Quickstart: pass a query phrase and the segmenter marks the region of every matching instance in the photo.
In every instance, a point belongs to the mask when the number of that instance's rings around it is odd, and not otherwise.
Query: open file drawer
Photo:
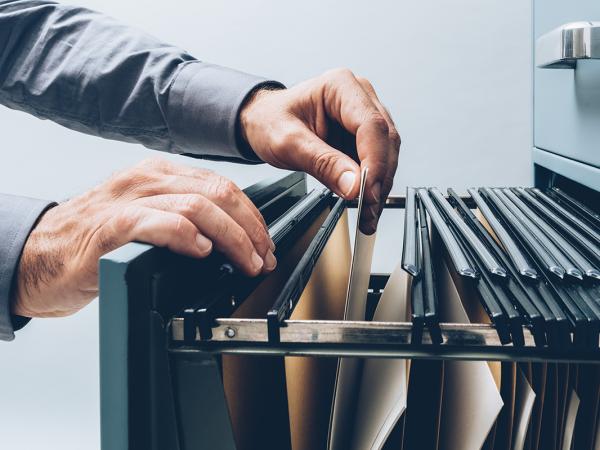
[[[410,321],[392,322],[325,320],[292,320],[290,315],[311,274],[288,266],[290,283],[281,279],[279,291],[268,291],[271,297],[253,300],[265,303],[264,313],[236,316],[261,281],[240,278],[226,263],[215,256],[203,261],[194,261],[143,244],[130,244],[102,258],[100,269],[102,449],[236,449],[234,428],[260,427],[255,446],[240,448],[285,448],[287,415],[270,417],[271,424],[251,415],[233,417],[224,392],[231,355],[244,358],[260,358],[260,364],[268,364],[286,355],[329,357],[346,356],[448,360],[471,360],[599,362],[600,354],[597,344],[583,348],[573,345],[558,347],[536,343],[530,329],[524,325],[523,341],[519,346],[503,344],[495,327],[487,323],[444,323],[440,325],[443,342],[435,345],[426,329],[420,344],[412,343],[413,326]],[[325,191],[307,195],[304,176],[293,174],[284,179],[255,186],[246,191],[264,215],[276,242],[280,266],[285,266],[285,256],[295,251],[294,246],[314,223],[320,224],[300,254],[293,259],[298,265],[312,270],[318,262],[316,258],[332,235],[334,226],[341,221],[347,204]],[[539,187],[557,186],[589,204],[597,204],[598,193],[546,169],[538,167],[536,178]],[[370,317],[389,275],[385,274],[372,274],[366,316]],[[391,197],[387,208],[404,208],[404,197]],[[285,379],[272,378],[272,390],[285,388]],[[391,249],[399,258],[402,249]],[[464,198],[472,208],[472,200]]]

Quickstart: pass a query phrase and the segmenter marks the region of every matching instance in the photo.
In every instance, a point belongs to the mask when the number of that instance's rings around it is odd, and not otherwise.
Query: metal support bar
[[[493,326],[486,324],[462,324],[450,323],[440,324],[444,343],[439,345],[433,344],[428,332],[424,332],[422,344],[416,345],[410,344],[412,323],[402,322],[329,321],[297,320],[287,320],[281,330],[281,341],[269,344],[266,319],[217,319],[217,326],[213,331],[213,339],[204,342],[198,334],[193,344],[183,342],[183,319],[174,319],[171,323],[171,352],[199,350],[216,353],[270,355],[279,356],[291,355],[304,356],[338,356],[447,359],[466,360],[547,361],[600,362],[600,350],[558,349],[543,347],[536,347],[531,332],[524,328],[524,347],[516,348],[511,345],[502,345]]]

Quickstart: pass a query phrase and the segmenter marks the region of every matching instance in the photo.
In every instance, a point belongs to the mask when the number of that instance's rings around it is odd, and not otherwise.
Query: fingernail
[[[373,197],[373,200],[379,203],[381,199],[380,200],[381,194],[381,184],[382,183],[378,182],[374,184],[371,190],[371,193]]]
[[[197,234],[196,237],[196,244],[200,251],[203,256],[206,256],[211,253],[212,249],[212,242],[201,234]]]
[[[374,233],[376,231],[377,223],[376,221],[369,221],[365,223],[360,225],[360,230],[364,233],[362,234],[370,235]]]
[[[351,171],[345,171],[340,177],[338,181],[338,186],[342,194],[346,196],[349,195],[352,190],[355,183],[356,178],[355,174]]]
[[[266,255],[264,261],[264,269],[268,271],[270,271],[274,270],[277,264],[277,261],[273,253],[269,250]]]
[[[264,262],[262,258],[255,252],[253,252],[251,259],[252,267],[255,272],[259,272],[262,268],[264,264]]]

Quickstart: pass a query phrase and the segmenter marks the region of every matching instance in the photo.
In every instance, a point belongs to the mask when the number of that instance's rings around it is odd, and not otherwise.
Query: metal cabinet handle
[[[600,59],[600,22],[597,21],[593,22],[573,22],[565,24],[539,37],[536,42],[536,49],[535,54],[536,66],[540,68],[575,68],[578,60],[587,59]]]

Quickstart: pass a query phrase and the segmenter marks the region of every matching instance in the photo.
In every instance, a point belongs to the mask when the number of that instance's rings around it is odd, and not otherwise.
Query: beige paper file
[[[526,436],[530,421],[536,394],[535,393],[521,370],[517,367],[517,381],[515,403],[515,412],[514,416],[512,448],[514,450],[523,450]]]
[[[361,360],[357,358],[341,358],[338,365],[334,399],[329,432],[329,450],[347,450],[351,436],[351,428],[353,424],[353,415],[356,407],[357,395],[357,387],[360,380]],[[365,320],[366,302],[374,244],[376,236],[363,234],[359,228],[365,184],[368,174],[368,168],[364,168],[361,177],[361,185],[355,238],[351,269],[346,299],[345,320]]]
[[[327,445],[328,429],[337,368],[338,358],[285,357],[285,366],[292,450],[316,450],[325,449]],[[311,276],[290,319],[295,320],[343,320],[345,306],[346,291],[350,270],[351,253],[349,236],[347,212],[344,212],[322,252],[314,268]]]
[[[272,357],[237,355],[222,355],[222,361],[224,390],[229,409],[237,450],[249,450],[275,448],[283,450],[289,448],[290,434],[284,361],[283,357]],[[267,312],[329,212],[325,209],[319,217],[278,263],[276,270],[260,284],[236,311],[233,316],[237,318],[264,318]]]
[[[487,362],[471,361],[450,361],[445,364],[444,381],[439,448],[443,450],[479,450],[484,443],[498,416],[503,404],[498,388],[497,382]],[[442,263],[438,271],[439,277],[439,287],[438,291],[441,317],[444,322],[469,323],[469,318],[462,303],[447,266]]]
[[[570,393],[565,424],[562,446],[562,450],[571,450],[571,447],[577,414],[579,408],[580,400],[574,388]]]
[[[569,377],[570,369],[568,363],[558,364],[558,377],[559,385],[557,390],[558,394],[557,411],[558,415],[557,420],[557,429],[558,443],[561,443],[563,439],[564,422],[566,417],[566,413],[568,404],[569,384]],[[560,448],[559,444],[556,448]]]
[[[409,360],[404,359],[387,359],[381,358],[364,360],[364,364],[354,422],[352,442],[350,448],[354,450],[378,450],[382,448],[406,408],[407,398]],[[375,312],[373,321],[383,321],[406,322],[409,318],[409,313],[407,292],[408,286],[408,276],[399,263],[388,280]]]

